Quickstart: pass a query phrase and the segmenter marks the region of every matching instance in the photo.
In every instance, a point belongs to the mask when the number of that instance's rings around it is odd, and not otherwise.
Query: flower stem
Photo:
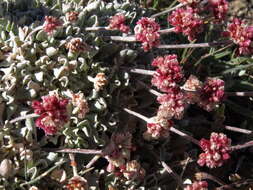
[[[49,169],[45,172],[43,173],[39,176],[32,180],[28,182],[22,183],[20,186],[22,187],[26,185],[30,185],[35,183],[39,181],[46,176],[55,169],[60,166],[66,162],[66,160],[62,160],[56,163],[55,164],[54,166]]]
[[[93,157],[90,161],[90,162],[84,167],[88,169],[89,168],[101,157],[101,155],[97,155]]]
[[[241,97],[246,96],[253,96],[253,92],[251,91],[247,92],[226,92],[225,94],[228,96],[243,96]]]
[[[250,142],[247,142],[241,145],[237,145],[233,146],[230,147],[231,151],[234,151],[246,148],[253,146],[253,141],[248,141]]]
[[[150,120],[148,117],[144,116],[143,115],[133,111],[126,108],[122,109],[131,115],[133,115],[137,117],[138,118],[139,118],[148,123]]]
[[[71,164],[73,171],[73,176],[78,176],[77,168],[77,164],[75,160],[75,157],[73,153],[69,153],[69,156]]]
[[[209,47],[214,47],[224,45],[226,45],[233,42],[231,41],[220,41],[218,42],[210,42],[206,43],[186,44],[182,44],[166,45],[160,45],[156,48],[163,49],[175,49],[190,48],[194,48]]]
[[[177,129],[173,127],[172,128],[171,126],[170,131],[175,133],[192,142],[197,145],[199,145],[199,141],[194,138],[190,136],[185,133],[184,133]],[[148,123],[150,122],[150,119],[145,116],[144,116],[141,114],[133,111],[126,108],[124,108],[124,112],[125,110],[126,112],[139,118]]]
[[[101,31],[110,30],[109,27],[87,27],[86,26],[85,31]]]
[[[14,119],[10,120],[10,122],[11,124],[21,120],[23,120],[31,118],[38,117],[39,115],[34,113],[32,114],[30,114],[18,117]]]
[[[159,96],[163,95],[163,94],[155,90],[154,90],[144,83],[138,80],[137,81],[138,83],[147,89],[150,93],[156,95],[154,96]]]
[[[249,130],[236,127],[228,126],[224,126],[225,129],[228,130],[235,132],[237,132],[250,135],[251,133],[252,135],[253,131]]]
[[[176,6],[163,11],[155,14],[150,17],[153,18],[160,16],[164,14],[166,14],[172,11],[182,7],[186,5],[186,4],[181,3],[177,5]]]
[[[165,170],[177,181],[180,186],[180,187],[184,188],[183,182],[180,176],[173,171],[164,161],[161,161],[161,163]]]
[[[131,42],[137,42],[136,38],[134,37],[136,36],[124,36],[126,37],[120,36],[109,36],[109,39],[115,41]]]
[[[174,32],[175,28],[174,27],[172,28],[165,29],[159,30],[160,35],[161,34],[165,34]]]
[[[171,127],[170,130],[172,132],[179,135],[180,136],[186,139],[199,146],[199,141],[183,132],[173,127]]]
[[[102,150],[86,149],[78,149],[80,148],[76,149],[62,148],[46,148],[48,149],[43,149],[44,151],[49,152],[67,153],[72,153],[87,154],[102,154]]]
[[[151,75],[151,76],[155,74],[156,72],[156,71],[141,69],[128,69],[129,72],[134,73],[146,75]]]

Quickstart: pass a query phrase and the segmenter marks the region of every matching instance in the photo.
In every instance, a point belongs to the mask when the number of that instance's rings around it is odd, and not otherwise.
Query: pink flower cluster
[[[228,138],[225,134],[221,133],[212,133],[210,137],[210,140],[202,139],[200,141],[200,145],[202,149],[204,152],[199,155],[198,163],[200,166],[204,166],[205,165],[210,168],[213,168],[222,166],[224,162],[228,160],[230,157],[230,153],[231,139]]]
[[[61,23],[63,22],[55,17],[51,16],[45,16],[45,21],[43,25],[43,30],[47,33],[51,35],[53,32],[54,31],[59,27],[61,27],[63,23]]]
[[[211,111],[216,108],[221,101],[225,98],[224,85],[225,84],[223,80],[216,78],[207,78],[204,84],[200,81],[198,79],[196,76],[191,75],[188,79],[183,86],[183,88],[185,91],[185,98],[187,103],[192,104],[196,103],[201,107],[207,111]]]
[[[233,40],[235,44],[239,45],[238,52],[239,54],[244,55],[248,55],[253,53],[253,26],[247,26],[245,22],[241,21],[240,19],[234,18],[230,24],[228,25],[227,30],[224,34],[224,35],[229,37]]]
[[[220,79],[216,78],[207,78],[207,79],[202,87],[200,91],[200,97],[199,106],[208,111],[210,111],[214,109],[224,98],[225,97],[224,86],[224,81]]]
[[[125,17],[123,14],[117,14],[119,15],[115,15],[111,18],[110,18],[109,22],[110,22],[109,24],[109,28],[115,30],[119,30],[124,33],[128,33],[130,29],[129,26],[126,26],[125,23],[126,18]]]
[[[174,31],[177,33],[181,33],[181,32],[186,36],[188,36],[188,40],[190,40],[191,41],[195,39],[197,34],[201,33],[203,30],[203,21],[200,17],[195,9],[189,6],[185,7],[187,8],[180,8],[172,12],[173,13],[169,16],[168,17],[168,21],[171,25],[175,27]]]
[[[184,94],[178,86],[177,88],[173,88],[165,94],[158,97],[157,99],[160,104],[157,115],[160,117],[165,117],[169,119],[173,118],[177,119],[181,119],[182,118],[186,107],[185,98]]]
[[[147,51],[159,45],[160,43],[160,36],[159,32],[160,28],[159,24],[155,22],[155,19],[146,17],[142,17],[137,23],[137,24],[134,29],[135,35],[136,40],[141,42],[143,47],[144,51]]]
[[[185,188],[183,189],[186,190],[208,190],[208,183],[205,181],[195,181],[193,184],[189,185]]]
[[[32,108],[34,109],[34,113],[38,114],[39,116],[36,120],[36,126],[44,130],[45,134],[48,135],[52,135],[56,133],[66,122],[68,122],[69,116],[68,118],[67,109],[68,99],[60,98],[56,95],[47,95],[49,96],[44,96],[43,95],[41,103],[40,101],[33,101],[32,104]]]
[[[229,7],[228,4],[227,0],[209,0],[208,8],[212,13],[216,20],[217,21],[219,21],[224,20],[227,14],[228,8]]]
[[[174,117],[174,118],[178,119],[182,118],[184,111],[186,105],[184,99],[184,95],[178,85],[182,80],[184,76],[183,73],[182,68],[179,63],[177,59],[177,55],[173,54],[171,55],[167,55],[163,57],[157,57],[157,58],[153,60],[152,65],[158,67],[151,81],[152,85],[156,86],[161,91],[167,93],[163,95],[158,97],[157,101],[161,104],[160,106],[157,115],[159,119],[163,118],[170,119]]]
[[[107,171],[110,172],[114,172],[118,168],[126,163],[126,161],[130,159],[130,154],[133,149],[132,142],[132,136],[131,134],[127,132],[128,133],[114,133],[111,137],[110,143],[108,144],[104,150],[104,154],[106,159],[108,160],[109,164],[107,167]]]
[[[170,127],[174,126],[173,125],[173,121],[169,120],[166,118],[153,117],[152,119],[153,120],[148,123],[147,124],[147,131],[143,133],[143,135],[144,139],[149,140],[163,138],[165,138],[169,136]]]
[[[158,57],[152,61],[152,66],[159,67],[156,69],[156,73],[153,76],[151,83],[163,92],[171,91],[170,90],[170,89],[175,87],[177,83],[179,83],[183,78],[183,74],[182,69],[177,59],[177,55],[173,54],[171,55],[167,55],[163,57]]]

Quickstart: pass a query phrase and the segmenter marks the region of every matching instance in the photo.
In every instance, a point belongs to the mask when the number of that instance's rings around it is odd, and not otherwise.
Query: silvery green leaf
[[[30,90],[28,91],[31,98],[36,98],[37,94],[36,90],[32,89],[28,89]]]
[[[58,49],[57,49],[53,47],[50,47],[46,49],[46,54],[50,57],[54,56],[58,53]]]
[[[38,72],[34,73],[34,75],[37,81],[42,82],[43,81],[44,73],[42,72]]]
[[[101,4],[101,0],[96,0],[98,1],[95,1],[91,3],[90,3],[83,9],[89,12],[94,10],[98,9],[99,5]]]
[[[103,97],[101,97],[97,99],[94,105],[98,110],[102,111],[106,109],[107,107],[107,106],[106,102]]]

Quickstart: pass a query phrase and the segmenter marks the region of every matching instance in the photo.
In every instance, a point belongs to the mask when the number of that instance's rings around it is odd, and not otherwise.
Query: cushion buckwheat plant
[[[174,2],[166,1],[152,1],[148,2],[123,0],[94,0],[90,1],[74,0],[39,0],[35,1],[23,0],[5,0],[0,2],[0,177],[0,190],[37,190],[44,189],[93,190],[176,189],[188,190],[227,189],[252,190],[252,132],[252,56],[252,43],[253,31],[247,18],[235,18],[229,9],[230,1],[222,0],[179,0]]]

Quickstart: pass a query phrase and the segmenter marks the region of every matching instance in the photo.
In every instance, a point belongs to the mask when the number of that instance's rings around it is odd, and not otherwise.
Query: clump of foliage
[[[9,1],[0,2],[0,8],[6,10],[0,13],[0,93],[0,186],[4,189],[130,189],[183,189],[187,190],[208,189],[252,189],[252,175],[250,159],[253,146],[251,125],[252,119],[252,97],[251,73],[253,46],[253,27],[240,19],[227,17],[230,3],[225,0],[177,0],[169,8],[157,13],[155,9],[141,6],[140,2],[91,0],[87,2],[80,0]]]

